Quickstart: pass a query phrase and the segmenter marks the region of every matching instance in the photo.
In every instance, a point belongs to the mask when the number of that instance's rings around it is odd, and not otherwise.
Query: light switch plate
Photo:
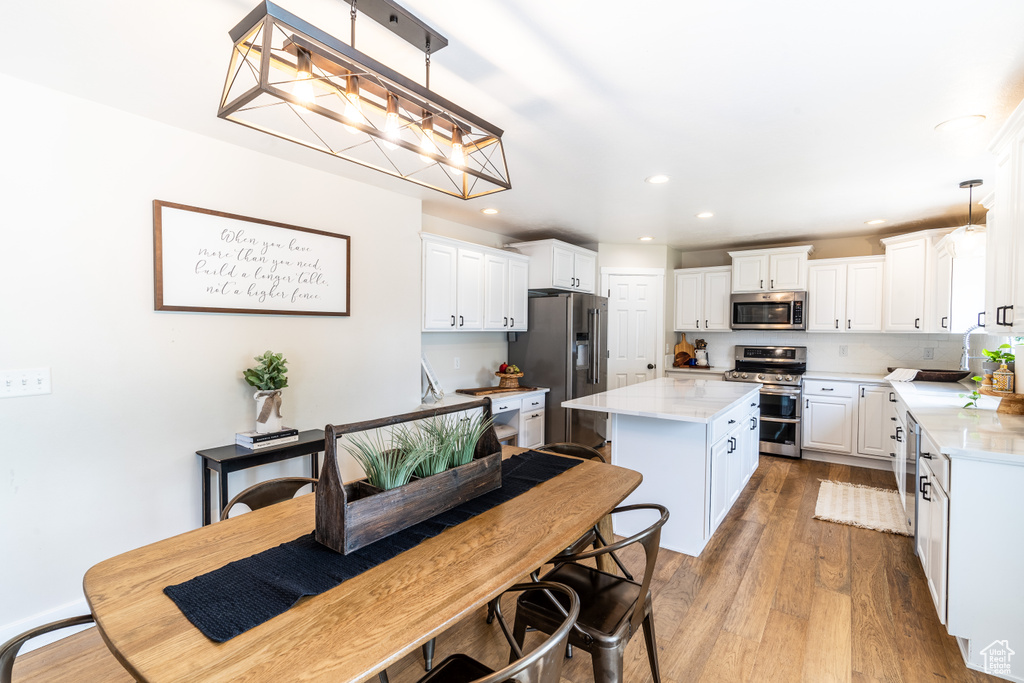
[[[11,398],[47,394],[51,394],[51,381],[50,368],[33,368],[16,370],[0,371],[0,398]]]

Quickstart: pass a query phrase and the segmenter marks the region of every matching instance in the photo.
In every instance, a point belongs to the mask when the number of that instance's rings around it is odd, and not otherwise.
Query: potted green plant
[[[246,382],[258,390],[253,394],[256,402],[256,432],[261,433],[270,433],[282,430],[281,397],[281,389],[288,387],[286,360],[281,353],[274,353],[268,350],[260,356],[254,357],[258,364],[254,367],[244,370],[243,375]]]
[[[1006,363],[1009,370],[1013,372],[1015,357],[1010,344],[1003,344],[993,351],[984,348],[982,352],[988,360],[984,361],[982,366],[984,374],[991,374],[1000,368],[1003,363]]]

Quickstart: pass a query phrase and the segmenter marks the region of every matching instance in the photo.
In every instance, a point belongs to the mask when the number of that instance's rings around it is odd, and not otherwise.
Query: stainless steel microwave
[[[731,330],[806,330],[805,314],[806,291],[779,291],[775,292],[738,293],[731,294]]]

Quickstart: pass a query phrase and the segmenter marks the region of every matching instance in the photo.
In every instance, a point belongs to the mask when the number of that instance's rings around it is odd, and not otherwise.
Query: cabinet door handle
[[[890,417],[891,421],[897,421],[897,418],[895,417]]]
[[[464,316],[460,315],[459,318],[459,327],[462,327],[464,324]]]
[[[897,426],[896,431],[895,438],[897,442],[901,443],[903,442],[902,435],[902,429],[904,429],[900,426]]]
[[[757,403],[755,402],[753,402],[749,405],[752,407],[756,407],[757,405]]]
[[[1002,306],[996,308],[996,326],[1000,326],[1004,324],[1001,319],[1000,312],[1006,308]]]
[[[861,398],[864,398],[865,396],[865,388],[863,387],[861,387],[861,393],[860,391]]]
[[[507,327],[508,327],[508,322],[509,320],[507,316],[505,317],[504,318],[504,326]]]
[[[532,418],[536,418],[540,416],[539,412],[530,416]]]
[[[774,279],[770,280],[770,289],[774,289]]]
[[[834,388],[826,387],[822,387],[821,390],[824,391],[834,391]]]
[[[847,329],[850,330],[852,327],[851,319],[848,319]]]
[[[920,456],[923,458],[929,459],[933,459],[933,457],[930,453],[921,451]]]
[[[455,326],[456,322],[456,317],[453,313],[453,315],[451,315],[451,326]]]
[[[759,288],[762,289],[763,289],[763,280],[762,278],[759,282]]]
[[[835,319],[835,329],[838,329],[839,327],[839,320],[837,319]]]
[[[947,322],[948,318],[948,316],[943,316],[940,321],[940,326],[944,329],[948,328]]]
[[[920,318],[915,318],[915,322],[914,325],[915,329],[920,329]]]
[[[757,417],[755,416],[751,416],[751,425],[750,429],[754,431],[757,427],[758,425]]]
[[[896,454],[892,452],[890,452],[890,456],[894,458],[896,457]]]
[[[983,328],[986,324],[982,321],[982,317],[986,315],[986,311],[982,311],[978,313],[977,322],[978,326]]]
[[[729,421],[728,419],[728,424],[733,424],[737,421],[734,419],[730,419]]]
[[[808,410],[809,408],[809,399],[806,399],[806,404],[805,406]]]
[[[1014,321],[1007,316],[1007,312],[1011,311],[1015,308],[1012,304],[1004,307],[1003,325],[1005,326],[1012,327]]]
[[[889,402],[894,403],[896,402],[894,395],[894,392],[889,392]],[[891,419],[895,420],[895,417]]]
[[[933,500],[928,496],[928,489],[931,485],[931,482],[922,477],[922,482],[920,491],[924,500],[929,501]]]
[[[705,323],[705,329],[709,328],[708,327],[708,321],[706,318]]]
[[[698,318],[695,322],[695,326],[698,330],[699,328],[699,320]]]

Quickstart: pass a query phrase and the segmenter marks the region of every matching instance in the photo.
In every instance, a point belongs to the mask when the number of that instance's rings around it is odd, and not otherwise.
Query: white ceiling
[[[0,69],[17,76],[178,126],[423,199],[427,214],[523,238],[558,236],[578,242],[634,243],[641,236],[689,250],[961,224],[966,220],[967,193],[957,183],[970,177],[987,180],[974,199],[991,189],[993,162],[986,145],[1024,94],[1024,4],[1021,0],[863,0],[841,3],[818,0],[635,0],[627,3],[602,0],[404,0],[403,4],[448,37],[451,45],[433,57],[431,89],[502,128],[513,190],[466,203],[221,120],[214,116],[232,48],[226,32],[256,5],[256,0],[182,0],[155,2],[53,0],[7,4],[8,29]],[[358,25],[358,49],[420,80],[423,55],[363,17]],[[348,5],[342,0],[278,0],[280,6],[347,41]],[[989,117],[983,126],[957,133],[936,132],[933,126],[947,119],[977,112]],[[643,179],[658,172],[672,176],[670,184],[649,185]],[[483,207],[499,208],[499,216],[482,216]],[[864,225],[873,218],[888,219],[882,227]],[[696,219],[700,211],[714,211],[713,219]]]

